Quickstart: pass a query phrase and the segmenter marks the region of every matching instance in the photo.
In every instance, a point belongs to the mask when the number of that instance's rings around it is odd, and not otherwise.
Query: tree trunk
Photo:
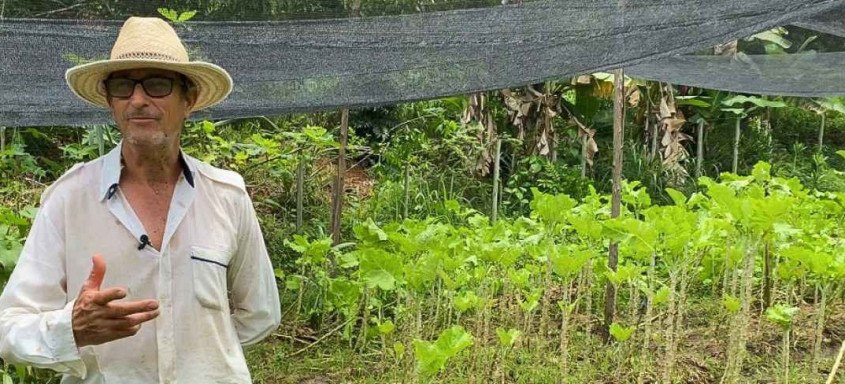
[[[703,119],[699,121],[697,132],[697,147],[696,174],[696,178],[702,177],[703,173],[704,147],[703,140],[704,142],[704,136],[705,122]]]
[[[735,129],[735,136],[733,152],[732,173],[737,174],[738,166],[739,145],[741,132],[740,133],[741,123],[742,118],[738,116],[736,120]]]
[[[613,138],[613,159],[612,184],[611,217],[615,218],[619,216],[621,203],[621,180],[624,128],[624,72],[621,68],[614,71],[614,115]],[[616,300],[616,288],[609,280],[606,284],[604,313],[605,323],[603,329],[603,334],[605,341],[609,341],[609,328],[614,319]],[[608,266],[610,270],[616,271],[618,262],[618,243],[612,243],[609,248]]]
[[[340,243],[341,239],[341,216],[343,203],[344,189],[344,181],[346,166],[346,151],[348,139],[348,122],[349,110],[344,108],[341,113],[340,140],[339,152],[337,162],[337,169],[332,201],[331,224],[331,229],[333,244],[336,245]]]
[[[493,175],[492,205],[491,223],[495,224],[497,220],[499,199],[499,181],[500,171],[501,149],[502,140],[497,138],[493,167],[494,174]]]

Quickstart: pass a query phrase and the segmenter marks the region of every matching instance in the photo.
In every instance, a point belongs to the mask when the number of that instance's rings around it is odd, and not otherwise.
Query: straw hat
[[[65,75],[68,85],[75,94],[84,100],[97,106],[108,108],[103,82],[110,73],[123,70],[145,68],[165,69],[183,74],[193,82],[197,89],[197,100],[192,110],[198,110],[215,105],[227,97],[233,86],[231,77],[223,68],[210,63],[198,61],[189,61],[187,51],[173,28],[164,19],[132,17],[127,19],[120,31],[111,52],[110,59],[98,61],[73,67],[67,70]]]

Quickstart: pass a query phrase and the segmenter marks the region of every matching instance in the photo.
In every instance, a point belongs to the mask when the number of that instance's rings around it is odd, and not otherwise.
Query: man
[[[276,329],[280,321],[278,290],[256,216],[242,178],[234,172],[217,169],[180,152],[180,132],[189,113],[218,103],[230,93],[233,84],[227,72],[214,64],[189,61],[185,48],[171,26],[157,18],[130,18],[123,25],[109,59],[70,68],[65,75],[69,86],[82,100],[110,109],[124,140],[111,153],[88,163],[75,166],[44,192],[40,209],[16,267],[0,299],[0,355],[6,362],[31,364],[65,373],[61,383],[247,383],[251,381],[241,346],[256,343]]]

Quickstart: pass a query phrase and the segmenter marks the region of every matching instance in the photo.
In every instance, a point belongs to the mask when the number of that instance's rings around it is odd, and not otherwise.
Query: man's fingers
[[[99,290],[103,281],[106,270],[106,265],[104,260],[102,256],[96,253],[92,258],[92,267],[91,272],[87,280],[83,283],[82,288],[83,291],[88,290]]]
[[[105,319],[101,321],[101,327],[116,330],[125,330],[140,325],[145,322],[155,319],[159,314],[159,310],[154,310],[145,312],[135,313],[124,317]]]
[[[154,319],[159,315],[159,310],[154,310],[152,311],[142,312],[126,316],[125,318],[130,326],[135,326]]]
[[[126,297],[126,290],[119,288],[109,288],[104,290],[94,293],[93,302],[99,305],[105,305],[109,304],[112,300],[118,300]]]
[[[139,300],[141,301],[121,302],[112,302],[107,305],[108,315],[113,318],[120,318],[135,314],[157,310],[158,308],[158,303],[154,300]]]

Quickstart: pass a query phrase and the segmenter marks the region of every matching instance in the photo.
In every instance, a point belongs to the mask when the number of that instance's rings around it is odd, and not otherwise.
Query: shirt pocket
[[[191,249],[191,261],[193,273],[193,283],[195,296],[200,304],[204,307],[217,310],[224,310],[227,300],[227,273],[230,256],[229,252],[193,246]]]

